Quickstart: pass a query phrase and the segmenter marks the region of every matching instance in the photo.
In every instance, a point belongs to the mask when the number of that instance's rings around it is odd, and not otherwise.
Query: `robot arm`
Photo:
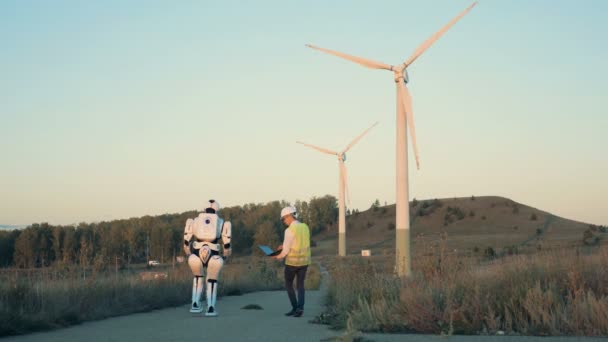
[[[192,238],[193,234],[193,226],[194,220],[192,219],[188,219],[185,226],[184,231],[184,243],[183,247],[186,254],[187,255],[191,254],[190,247],[190,242]]]
[[[223,257],[227,257],[231,255],[231,222],[229,221],[225,221],[223,225],[222,230],[221,236],[223,245]]]

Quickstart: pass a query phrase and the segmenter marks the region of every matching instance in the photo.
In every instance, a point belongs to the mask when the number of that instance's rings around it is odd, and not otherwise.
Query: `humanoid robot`
[[[218,202],[210,199],[204,211],[194,219],[188,219],[185,226],[184,235],[184,249],[188,257],[188,263],[193,273],[192,303],[190,312],[199,313],[203,312],[202,301],[203,288],[206,283],[206,291],[207,307],[206,316],[217,316],[216,303],[218,280],[225,258],[231,255],[231,223],[220,218],[217,214],[220,208]],[[220,237],[222,245],[220,250]]]

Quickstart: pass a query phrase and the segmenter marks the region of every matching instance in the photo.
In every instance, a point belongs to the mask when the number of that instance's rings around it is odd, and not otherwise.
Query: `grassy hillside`
[[[585,223],[569,220],[503,197],[477,197],[419,200],[410,203],[412,255],[429,255],[438,247],[441,239],[446,239],[450,253],[461,255],[482,255],[489,246],[498,253],[507,253],[517,250],[518,253],[530,253],[536,251],[578,246],[583,246],[583,235],[591,226]],[[346,236],[347,236],[347,254],[360,254],[361,249],[370,249],[373,255],[389,255],[394,253],[395,229],[395,205],[388,205],[347,216]],[[331,255],[337,252],[337,230],[321,232],[312,238],[317,245],[313,250],[316,255]],[[600,244],[605,234],[595,227],[592,235],[599,238]]]

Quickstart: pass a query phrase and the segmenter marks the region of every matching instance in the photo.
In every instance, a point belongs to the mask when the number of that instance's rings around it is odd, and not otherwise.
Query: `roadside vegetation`
[[[413,276],[403,281],[396,277],[388,265],[394,265],[393,256],[366,258],[352,256],[342,259],[326,259],[331,279],[327,301],[327,311],[316,321],[352,331],[373,332],[409,332],[439,334],[471,334],[492,335],[496,334],[604,336],[608,334],[608,247],[603,246],[584,254],[578,249],[542,252],[531,255],[513,255],[489,261],[485,258],[477,259],[448,254],[445,249],[439,249],[435,255],[421,257],[413,261]]]

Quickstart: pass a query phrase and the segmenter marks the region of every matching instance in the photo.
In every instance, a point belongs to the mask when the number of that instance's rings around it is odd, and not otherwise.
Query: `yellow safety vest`
[[[296,224],[290,225],[288,229],[294,234],[294,239],[289,252],[286,258],[285,264],[292,266],[303,266],[311,264],[310,236],[309,227],[304,223]]]

